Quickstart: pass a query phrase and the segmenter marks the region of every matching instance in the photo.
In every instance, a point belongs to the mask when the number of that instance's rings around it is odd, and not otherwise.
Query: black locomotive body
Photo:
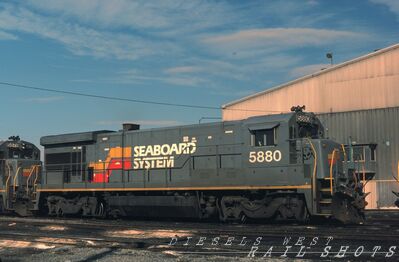
[[[254,117],[239,121],[223,122],[144,130],[139,130],[139,125],[127,124],[121,131],[98,131],[41,137],[41,143],[44,147],[45,163],[39,184],[33,186],[34,200],[29,203],[23,202],[29,211],[39,211],[58,216],[73,214],[92,216],[180,217],[189,218],[217,218],[223,221],[251,219],[283,219],[306,220],[313,216],[333,217],[343,222],[360,222],[363,218],[363,212],[366,204],[365,195],[357,178],[357,174],[348,161],[345,146],[324,138],[324,128],[315,115],[297,110],[293,113]]]
[[[250,118],[242,121],[225,122],[145,130],[139,130],[137,125],[127,125],[120,132],[102,131],[42,137],[41,143],[45,148],[45,169],[40,187],[37,191],[45,198],[49,214],[56,215],[81,213],[85,215],[98,216],[106,215],[186,217],[206,218],[217,217],[223,220],[238,220],[247,218],[262,219],[288,219],[305,220],[312,216],[332,216],[345,222],[361,220],[365,204],[365,196],[354,179],[350,169],[346,168],[344,148],[335,142],[324,138],[323,126],[314,114],[299,111],[291,113]]]
[[[26,215],[31,214],[30,210],[37,210],[36,199],[38,198],[37,189],[41,181],[40,177],[41,171],[40,150],[34,145],[28,142],[20,140],[18,136],[14,136],[5,141],[0,141],[0,212],[14,211],[22,215]]]

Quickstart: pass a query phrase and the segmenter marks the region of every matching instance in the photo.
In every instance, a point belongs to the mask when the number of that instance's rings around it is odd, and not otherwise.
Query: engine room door
[[[130,153],[126,152],[125,151],[124,158],[128,157],[129,158],[125,160],[130,162],[129,168],[125,168],[124,180],[125,188],[141,188],[145,187],[146,181],[147,180],[146,175],[146,170],[141,169],[137,169],[135,168],[134,157],[134,153],[133,151],[135,146],[140,145],[141,145],[140,140],[140,134],[131,134],[127,133],[125,135],[123,143],[125,148],[130,148]]]

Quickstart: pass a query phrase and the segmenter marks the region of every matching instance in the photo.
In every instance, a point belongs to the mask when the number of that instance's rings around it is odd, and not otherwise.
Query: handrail
[[[366,163],[362,162],[362,172],[363,178],[362,176],[363,180],[362,178],[363,185],[362,188],[364,192],[365,190],[365,188],[364,187],[366,183],[365,174],[365,164]],[[361,159],[363,158],[362,156]]]
[[[346,151],[344,145],[345,144],[341,144],[342,149],[344,154],[344,159],[346,163],[348,161]]]
[[[37,171],[38,165],[33,165],[31,168],[31,170],[26,183],[26,191],[28,194],[29,190],[29,182],[31,177],[34,171],[35,172],[36,170],[36,177],[37,175]]]
[[[29,190],[29,183],[31,176],[33,173],[35,169],[35,165],[31,166],[29,175],[26,181],[26,191],[28,194]]]
[[[317,168],[317,164],[318,158],[317,160],[317,155],[316,151],[312,142],[309,138],[303,138],[310,144],[314,157],[314,162],[312,178],[312,201],[314,205],[315,203],[315,199],[316,191],[315,193],[316,188],[316,184]],[[317,205],[316,208],[317,210]]]
[[[149,169],[147,168],[134,169],[132,168],[128,169],[116,168],[105,168],[105,165],[111,163],[111,161],[107,162],[103,161],[105,162],[100,162],[103,164],[103,168],[97,169],[93,169],[94,173],[96,171],[101,171],[105,172],[110,171],[144,171]],[[189,155],[180,166],[176,166],[169,168],[157,168],[160,169],[181,169],[185,167],[192,157],[196,157],[198,156]],[[240,153],[236,153],[232,154],[219,154],[222,156],[239,155],[243,155]],[[45,165],[48,166],[59,166],[63,168],[64,164],[53,164],[51,165]],[[57,170],[52,170],[50,171],[59,172],[64,171],[66,170],[60,169],[55,169]],[[78,172],[82,172],[88,169],[77,169],[74,171]],[[216,155],[197,155],[200,156],[218,156]],[[70,173],[73,171],[71,170],[66,171]],[[85,164],[90,164],[90,162],[85,162]]]
[[[358,183],[358,179],[356,169],[353,173],[353,176],[355,183],[356,186]]]
[[[11,175],[11,169],[8,163],[6,164],[7,166],[8,172],[8,176],[6,182],[6,189],[8,193],[8,183],[10,179]]]
[[[308,142],[311,146],[312,151],[314,155],[314,162],[313,173],[313,177],[312,177],[313,179],[316,175],[317,165],[317,154],[313,144],[309,138],[303,138],[308,141]]]
[[[18,167],[18,169],[16,171],[13,182],[14,182],[13,185],[13,192],[15,195],[16,184],[16,180],[18,176],[19,171],[21,168],[22,167]]]
[[[34,184],[34,191],[37,186],[38,175],[39,173],[39,169],[41,166],[40,165],[36,165],[36,170]]]
[[[330,165],[330,192],[332,196],[333,194],[333,182],[332,184],[333,178],[333,169],[335,158],[335,154],[337,151],[337,149],[333,149],[332,154]]]

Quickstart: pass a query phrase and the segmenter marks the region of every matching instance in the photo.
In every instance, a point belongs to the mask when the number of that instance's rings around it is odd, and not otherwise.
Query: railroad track
[[[230,224],[191,222],[111,220],[78,219],[74,218],[66,219],[40,218],[0,217],[0,241],[5,239],[19,241],[27,241],[49,245],[72,245],[78,247],[87,247],[101,249],[143,249],[158,252],[174,252],[182,254],[192,253],[199,253],[204,255],[217,253],[226,256],[245,255],[258,237],[262,237],[264,244],[269,245],[276,245],[276,250],[284,251],[283,239],[290,236],[294,241],[301,237],[305,237],[307,243],[314,237],[325,239],[332,236],[337,246],[350,244],[355,246],[362,245],[371,247],[377,245],[394,245],[399,238],[399,226],[395,219],[386,217],[381,220],[374,219],[366,225],[355,225],[351,226],[316,224]],[[219,236],[222,244],[215,246],[211,246],[211,240]],[[234,237],[233,245],[229,246],[223,245],[230,237]],[[243,246],[237,245],[243,238],[249,241],[248,245]],[[205,244],[200,246],[196,245],[201,237],[206,239]],[[178,239],[178,243],[172,246],[168,245],[174,237]],[[186,246],[184,244],[188,237],[192,237],[190,245]],[[320,253],[324,246],[320,246],[314,250]]]
[[[337,238],[343,238],[352,240],[363,239],[366,237],[373,237],[374,239],[389,240],[397,240],[399,236],[399,223],[391,224],[385,223],[390,219],[384,219],[378,223],[376,222],[364,225],[349,225],[343,226],[339,225],[285,224],[233,224],[189,222],[151,221],[137,221],[127,220],[117,221],[113,220],[63,219],[41,218],[0,217],[0,223],[18,223],[22,225],[40,226],[45,225],[61,225],[73,228],[77,233],[79,229],[86,229],[83,231],[89,233],[93,231],[114,230],[136,229],[148,231],[177,230],[177,232],[186,231],[194,235],[207,235],[211,234],[216,235],[255,236],[267,236],[271,237],[289,235],[302,235],[306,236],[319,235],[331,235],[333,232]]]

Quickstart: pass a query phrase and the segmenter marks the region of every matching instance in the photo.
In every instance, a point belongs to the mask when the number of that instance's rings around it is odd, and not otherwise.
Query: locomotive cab
[[[318,118],[312,113],[303,113],[301,108],[296,107],[291,110],[296,112],[296,124],[290,128],[290,138],[301,144],[303,152],[303,163],[312,167],[311,178],[312,190],[310,198],[312,213],[316,215],[331,216],[340,221],[345,223],[360,222],[364,221],[364,209],[367,204],[365,199],[368,194],[364,192],[364,185],[375,176],[375,157],[371,156],[375,153],[375,146],[355,145],[350,144],[346,145],[337,143],[333,140],[324,138],[324,129]],[[359,151],[364,154],[355,153]],[[370,154],[370,158],[365,156]]]
[[[19,136],[12,136],[6,141],[0,142],[0,212],[14,212],[24,216],[29,215],[31,210],[35,209],[35,201],[37,197],[36,189],[38,184],[40,183],[40,169],[41,165],[40,158],[40,150],[34,145],[28,142],[20,140]]]

